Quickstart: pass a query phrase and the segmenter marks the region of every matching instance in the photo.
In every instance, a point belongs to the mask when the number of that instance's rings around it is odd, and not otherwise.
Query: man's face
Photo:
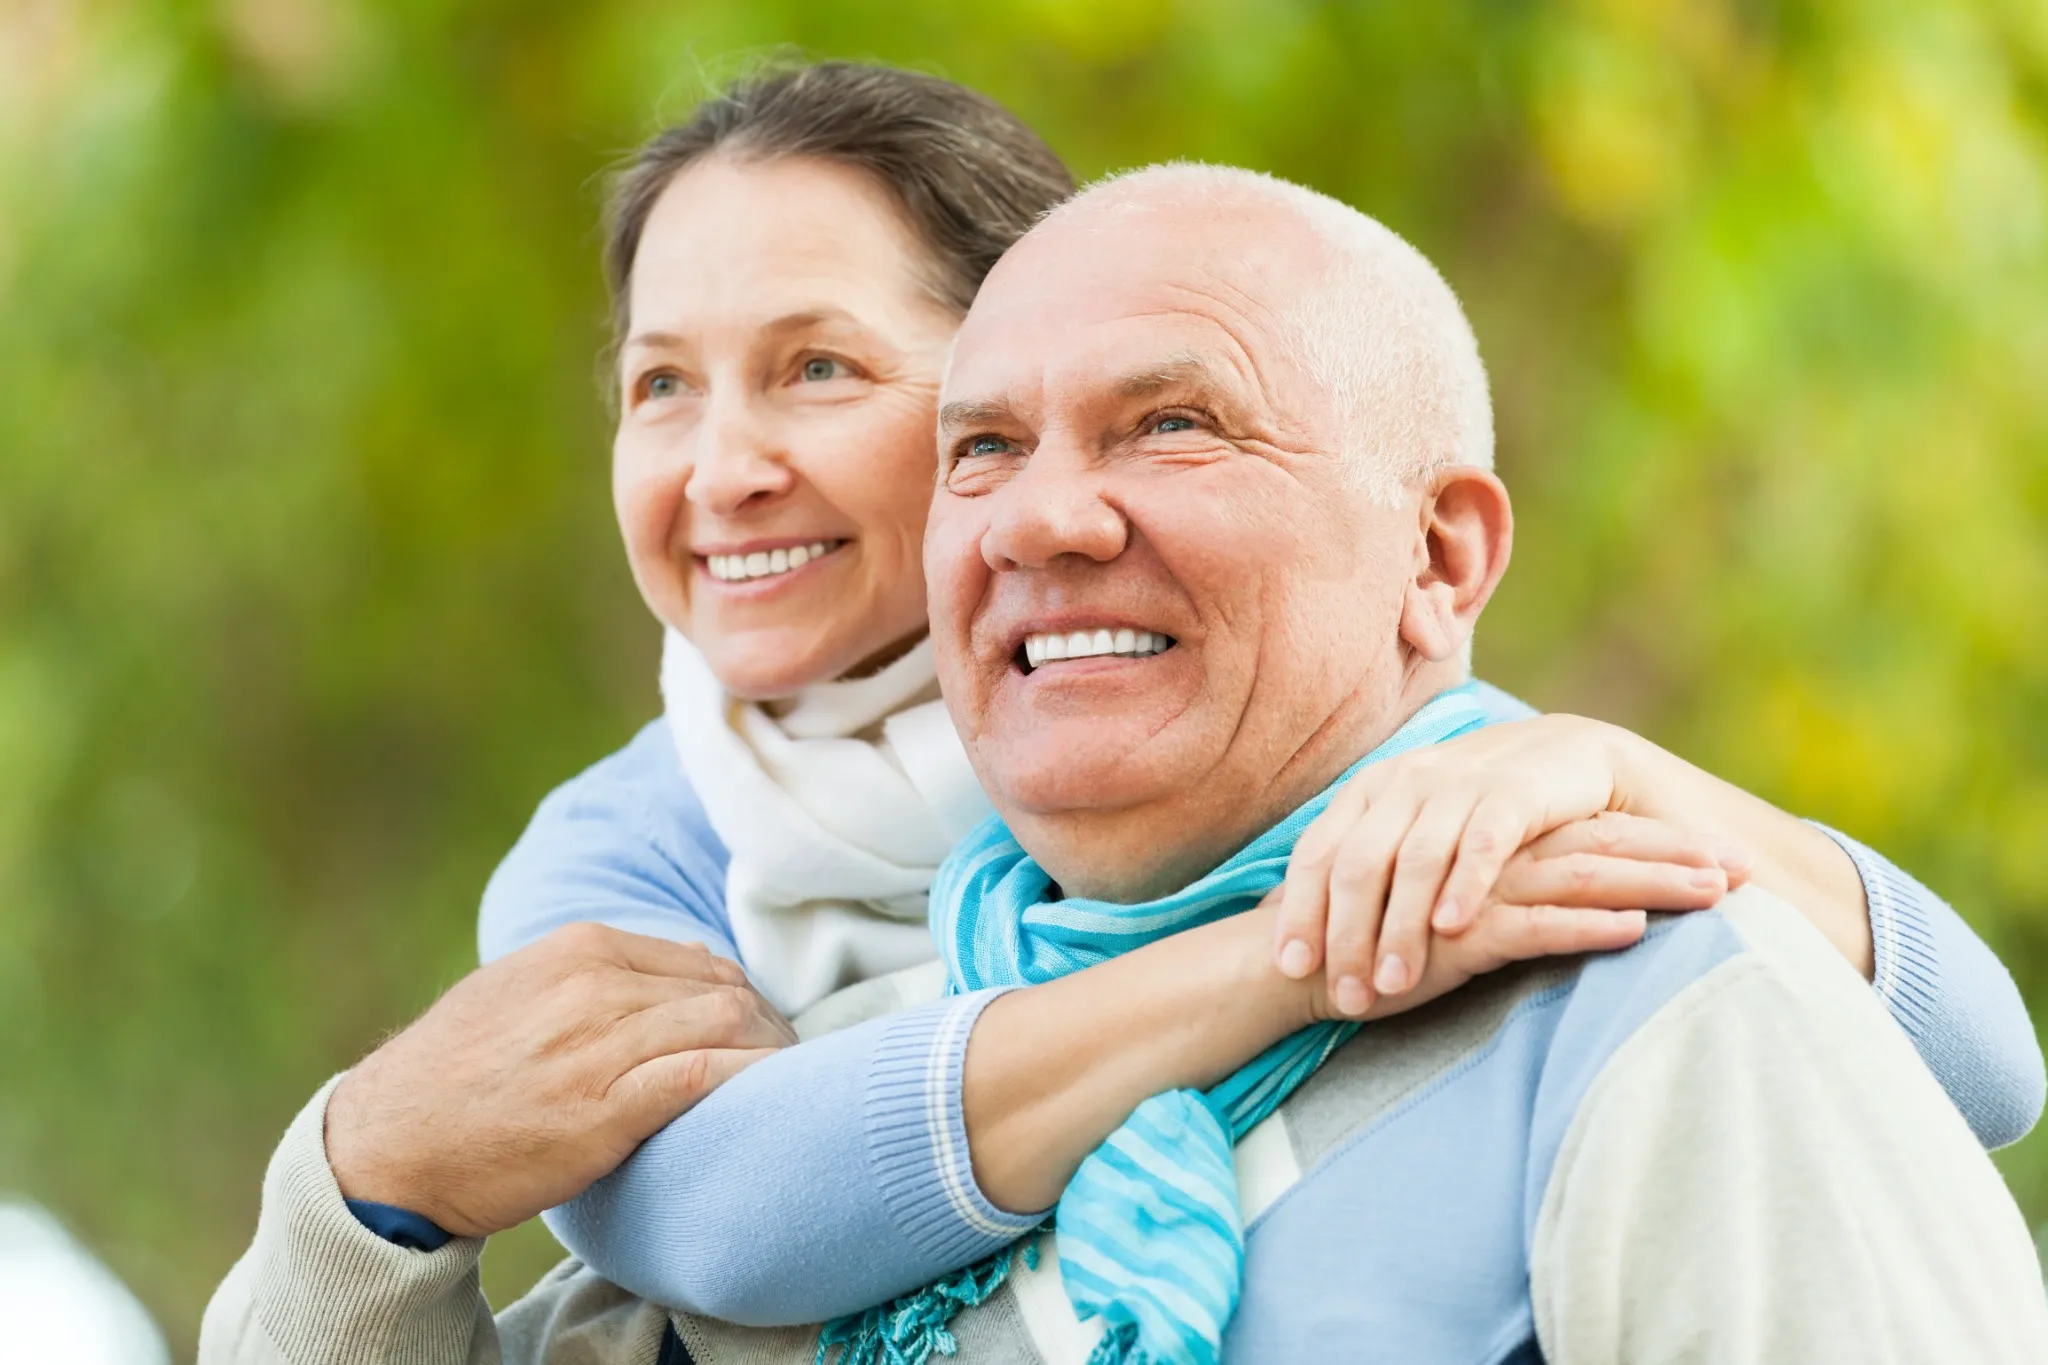
[[[1400,721],[1402,595],[1421,542],[1415,503],[1382,507],[1354,489],[1343,452],[1368,447],[1373,433],[1336,430],[1333,406],[1283,346],[1279,311],[1299,295],[1321,247],[1297,224],[1137,210],[1041,227],[996,268],[960,332],[942,399],[941,474],[926,540],[926,571],[942,687],[978,773],[1018,837],[1072,893],[1136,899],[1196,876],[1311,794]]]

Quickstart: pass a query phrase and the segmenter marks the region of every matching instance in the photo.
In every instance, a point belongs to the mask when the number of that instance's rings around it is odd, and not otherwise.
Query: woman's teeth
[[[1035,668],[1046,662],[1105,656],[1146,656],[1162,652],[1174,644],[1172,638],[1163,634],[1126,628],[1028,635],[1023,643],[1028,666]]]
[[[847,542],[841,540],[829,540],[790,548],[729,555],[707,555],[705,559],[710,574],[716,579],[729,582],[747,581],[786,573],[802,567],[807,563],[835,550]]]

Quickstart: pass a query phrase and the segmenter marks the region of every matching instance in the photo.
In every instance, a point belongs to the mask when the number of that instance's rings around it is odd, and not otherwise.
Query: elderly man
[[[1863,983],[1789,904],[1755,886],[1600,960],[1505,971],[1347,1042],[1319,988],[1270,967],[1278,908],[1247,910],[1334,783],[1361,763],[1472,728],[1464,649],[1506,561],[1509,514],[1501,484],[1468,458],[1490,446],[1484,370],[1450,290],[1407,244],[1332,200],[1244,173],[1187,167],[1144,172],[1084,194],[1030,234],[992,274],[961,332],[945,391],[940,482],[926,548],[935,640],[948,704],[1005,825],[956,854],[932,897],[956,988],[1025,985],[985,1007],[964,1101],[976,1181],[998,1207],[1060,1206],[1058,1238],[834,1330],[841,1340],[934,1346],[947,1317],[964,1359],[1311,1360],[1619,1362],[1623,1361],[2048,1360],[2048,1309],[2025,1231],[1993,1167]],[[343,1210],[335,1172],[400,1195],[432,1186],[432,1144],[504,1151],[497,1174],[468,1163],[435,1205],[485,1229],[581,1190],[710,1078],[664,1045],[692,1010],[749,1008],[642,941],[590,931],[585,964],[609,1010],[562,1046],[564,1086],[589,1085],[573,1061],[602,1050],[611,1078],[574,1132],[534,1131],[479,1082],[457,1133],[404,1113],[371,1123],[383,1073],[466,1060],[436,1053],[448,1023],[560,985],[544,953],[487,968],[359,1069],[349,1124],[322,1132],[327,1091],[295,1123],[271,1169],[257,1241],[210,1310],[202,1359],[463,1362],[809,1361],[817,1329],[743,1329],[650,1306],[570,1262],[494,1325],[474,1286],[475,1241],[414,1252],[379,1241]],[[1134,997],[1109,1063],[1035,1087],[1021,1043],[1052,1057],[1100,1046],[1101,1017],[1063,1008],[1074,982],[1132,971],[1140,959],[1180,983],[1178,998]],[[1047,658],[1047,636],[1127,627],[1173,642],[1149,657]],[[1487,965],[1454,939],[1423,970],[1437,992]],[[734,1036],[772,1047],[773,1024],[740,1020]]]

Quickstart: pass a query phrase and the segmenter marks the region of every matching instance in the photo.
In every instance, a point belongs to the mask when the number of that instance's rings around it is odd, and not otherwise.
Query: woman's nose
[[[795,478],[785,454],[766,425],[742,403],[714,404],[695,434],[696,450],[683,492],[691,504],[718,516],[731,516],[750,504],[771,499],[791,488]]]
[[[1102,562],[1117,558],[1128,542],[1128,525],[1122,511],[1104,497],[1101,473],[1080,459],[1062,460],[1057,453],[1041,447],[1019,473],[987,496],[996,501],[982,543],[985,562],[996,571],[1045,567],[1064,554]]]

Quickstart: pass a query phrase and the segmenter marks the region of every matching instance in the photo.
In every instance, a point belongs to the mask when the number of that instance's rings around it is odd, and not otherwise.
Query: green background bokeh
[[[227,0],[203,3],[0,0],[0,1185],[49,1204],[138,1288],[186,1357],[205,1297],[247,1239],[266,1152],[304,1097],[470,965],[477,894],[543,791],[622,742],[655,708],[655,633],[625,574],[607,509],[607,427],[593,372],[604,328],[595,224],[599,172],[714,80],[779,47],[910,64],[982,87],[1030,119],[1083,175],[1174,156],[1242,163],[1314,184],[1382,218],[1433,256],[1466,300],[1496,381],[1501,465],[1519,510],[1518,559],[1480,634],[1481,671],[1539,704],[1620,721],[1776,801],[1877,843],[1950,897],[2011,965],[2037,1012],[2048,1003],[2048,6],[1915,0],[1314,3],[1267,0],[1017,0],[1013,3]],[[503,1302],[555,1254],[533,1227],[494,1245],[485,1280]],[[2000,1156],[2031,1221],[2048,1220],[2048,1132]]]

